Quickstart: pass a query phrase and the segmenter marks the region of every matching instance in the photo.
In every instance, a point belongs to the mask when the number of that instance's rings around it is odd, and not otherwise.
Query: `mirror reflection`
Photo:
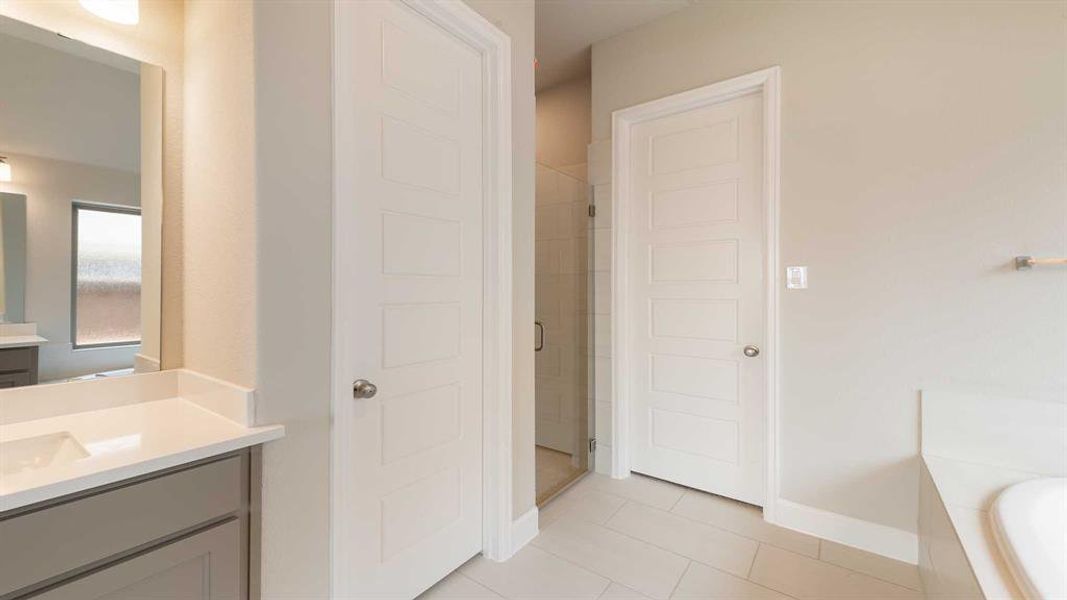
[[[130,374],[160,369],[160,274],[162,193],[161,181],[162,71],[154,67],[0,16],[0,161],[0,388]]]

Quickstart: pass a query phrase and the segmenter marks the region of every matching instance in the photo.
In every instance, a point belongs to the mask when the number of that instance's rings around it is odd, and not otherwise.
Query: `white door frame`
[[[763,92],[764,171],[763,200],[764,210],[765,296],[767,305],[765,314],[766,338],[761,354],[766,360],[766,479],[764,515],[770,521],[778,491],[777,421],[779,392],[779,332],[778,303],[780,276],[779,267],[780,123],[780,67],[774,66],[766,69],[613,112],[612,117],[613,213],[612,226],[612,295],[611,318],[612,340],[612,478],[624,478],[630,475],[630,403],[628,382],[630,342],[629,300],[627,296],[629,260],[630,160],[631,129],[640,123],[720,103],[754,92]]]
[[[494,560],[506,560],[512,552],[512,227],[511,39],[460,0],[399,0],[437,25],[468,44],[483,56],[485,119],[483,133],[484,246],[483,257],[483,555]],[[346,421],[353,404],[351,382],[346,378],[344,365],[350,364],[342,337],[353,317],[350,300],[360,292],[345,276],[353,260],[359,260],[352,250],[352,239],[339,217],[341,200],[352,197],[355,183],[351,166],[355,160],[351,115],[340,107],[352,106],[361,82],[352,80],[348,62],[353,43],[351,32],[342,27],[354,4],[338,0],[334,9],[333,46],[334,191],[333,208],[333,360],[331,448],[331,585],[333,597],[347,596],[346,563],[352,541],[345,538],[348,504],[343,456],[347,456],[352,445],[346,429],[335,425]]]

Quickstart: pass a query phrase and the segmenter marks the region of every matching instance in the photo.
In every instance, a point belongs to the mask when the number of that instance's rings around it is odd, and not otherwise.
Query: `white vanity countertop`
[[[247,427],[181,397],[175,397],[0,425],[0,443],[26,438],[66,432],[84,447],[90,456],[62,464],[50,465],[6,475],[0,473],[0,512],[63,496],[277,439],[285,435],[283,426]]]
[[[33,346],[38,346],[48,342],[47,339],[37,335],[6,335],[0,337],[0,348],[7,348]]]

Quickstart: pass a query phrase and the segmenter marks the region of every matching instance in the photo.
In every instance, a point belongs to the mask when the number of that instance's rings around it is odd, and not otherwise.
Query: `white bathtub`
[[[996,539],[1021,590],[1030,600],[1067,598],[1067,478],[1041,478],[1016,484],[1001,493],[992,506],[990,513]]]

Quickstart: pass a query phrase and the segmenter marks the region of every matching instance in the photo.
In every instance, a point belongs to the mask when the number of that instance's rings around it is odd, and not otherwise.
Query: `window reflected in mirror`
[[[105,346],[136,345],[141,341],[140,307],[141,287],[141,217],[139,208],[103,206],[76,203],[74,207],[73,264],[74,292],[72,317],[73,325],[73,343],[75,349]]]

